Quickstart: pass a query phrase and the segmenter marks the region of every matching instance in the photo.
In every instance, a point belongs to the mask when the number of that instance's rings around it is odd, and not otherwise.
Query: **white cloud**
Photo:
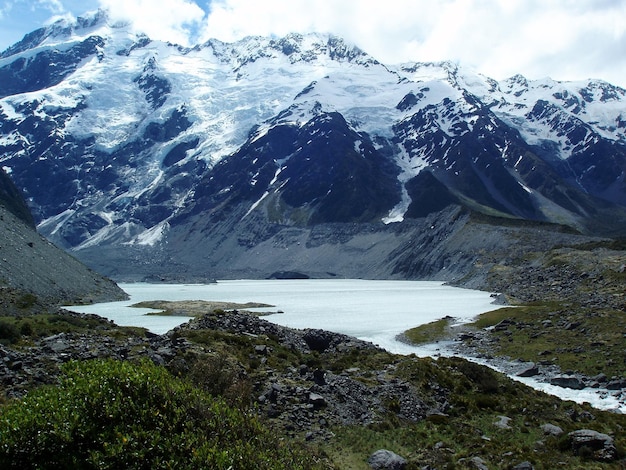
[[[61,0],[37,0],[34,5],[32,5],[33,12],[35,8],[43,8],[47,10],[56,15],[61,15],[59,14],[65,13],[65,9]]]
[[[229,41],[249,35],[283,35],[289,32],[332,32],[353,42],[383,62],[454,60],[497,78],[504,78],[518,72],[533,78],[548,76],[562,80],[596,77],[626,85],[626,57],[623,46],[626,41],[626,2],[619,0],[392,0],[369,2],[358,0],[213,0],[202,39],[213,37]]]
[[[205,16],[205,12],[200,8],[196,2],[189,0],[100,0],[101,6],[109,10],[112,18],[131,21],[136,29],[146,34],[153,39],[169,41],[188,46],[193,40],[198,26]]]
[[[11,11],[13,5],[12,2],[5,1],[0,4],[0,20],[5,18],[7,14]]]
[[[61,1],[59,0],[37,0],[37,6],[45,8],[55,14],[62,14],[65,10]]]
[[[156,39],[191,45],[212,38],[231,41],[250,35],[283,35],[293,32],[328,32],[344,37],[384,63],[451,60],[500,80],[519,72],[530,78],[549,76],[558,80],[601,78],[626,88],[626,0],[299,0],[0,0],[0,41],[8,45],[43,22],[53,14],[80,16],[87,9],[108,8],[113,18],[131,21],[137,29]]]
[[[51,25],[59,21],[63,20],[67,23],[65,24],[70,24],[74,22],[76,19],[74,15],[72,13],[66,12],[67,13],[52,16],[44,22],[44,25]]]

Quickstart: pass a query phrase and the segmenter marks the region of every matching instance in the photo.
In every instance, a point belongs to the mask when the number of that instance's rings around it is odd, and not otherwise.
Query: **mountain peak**
[[[236,63],[240,67],[257,61],[262,58],[281,58],[286,57],[292,64],[300,62],[312,62],[326,56],[334,61],[357,63],[363,65],[371,65],[379,63],[355,45],[349,43],[342,38],[331,34],[313,33],[302,34],[298,33],[291,33],[281,37],[249,36],[234,42],[227,43],[217,39],[210,39],[198,48],[209,48],[213,50],[214,54],[224,62]]]
[[[141,36],[126,23],[113,24],[104,10],[73,21],[62,21],[34,33],[12,49],[13,56],[0,61],[0,161],[29,199],[41,230],[61,245],[80,251],[103,246],[154,246],[167,241],[186,222],[181,215],[232,218],[233,223],[261,220],[305,225],[311,221],[341,222],[327,216],[345,200],[385,201],[357,220],[402,220],[424,215],[453,201],[490,213],[568,224],[581,231],[601,224],[605,233],[626,225],[626,195],[621,174],[626,173],[626,99],[622,90],[599,81],[569,82],[527,79],[519,75],[501,83],[453,61],[415,63],[393,66],[383,65],[356,46],[330,33],[290,34],[280,37],[251,36],[231,43],[213,39],[189,49]],[[371,176],[380,170],[385,176],[385,185]],[[354,213],[346,209],[344,222],[354,222]],[[432,191],[439,195],[436,204],[428,200]]]
[[[75,19],[62,18],[47,26],[38,29],[25,35],[23,39],[8,48],[0,54],[0,58],[6,58],[35,48],[49,42],[57,42],[53,40],[65,40],[77,34],[84,35],[84,30],[92,29],[106,26],[109,20],[109,16],[107,10],[99,9],[85,14]]]

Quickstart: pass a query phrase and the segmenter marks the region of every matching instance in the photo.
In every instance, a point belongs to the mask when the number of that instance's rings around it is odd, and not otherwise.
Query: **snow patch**
[[[382,219],[382,222],[386,225],[391,223],[395,223],[402,222],[407,211],[412,201],[405,186],[402,186],[402,193],[401,200],[390,212],[388,216]]]
[[[246,213],[240,220],[244,220],[252,211],[256,209],[261,202],[269,195],[269,191],[265,191],[263,195],[255,202],[254,202],[250,208]]]
[[[63,226],[76,212],[74,209],[67,209],[61,213],[49,218],[44,220],[39,224],[38,223],[37,229],[42,232],[48,233],[52,235],[56,234]]]
[[[162,240],[165,234],[169,228],[169,224],[167,222],[163,222],[143,232],[137,236],[131,244],[135,244],[142,246],[153,246]]]

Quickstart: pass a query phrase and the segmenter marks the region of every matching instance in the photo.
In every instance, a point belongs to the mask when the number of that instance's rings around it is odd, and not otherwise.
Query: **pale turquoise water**
[[[155,333],[161,334],[188,320],[180,317],[145,316],[146,309],[128,308],[132,304],[146,300],[202,300],[242,302],[254,301],[275,305],[274,309],[261,309],[284,312],[264,317],[277,324],[298,328],[319,328],[351,335],[372,342],[395,352],[408,353],[407,346],[394,340],[395,336],[405,330],[449,315],[461,321],[468,321],[483,312],[498,308],[489,293],[446,286],[439,282],[348,280],[245,280],[223,281],[209,285],[127,284],[120,285],[131,297],[130,301],[107,303],[71,308],[75,311],[97,314],[110,319],[123,326],[143,326]]]

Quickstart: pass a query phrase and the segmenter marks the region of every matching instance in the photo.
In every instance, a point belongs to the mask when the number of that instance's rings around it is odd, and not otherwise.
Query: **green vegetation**
[[[479,455],[490,468],[510,468],[524,461],[529,461],[537,468],[602,469],[614,468],[615,464],[596,462],[571,453],[566,436],[567,432],[587,426],[612,435],[624,425],[624,417],[579,406],[522,386],[492,370],[459,358],[420,359],[408,358],[398,363],[398,376],[408,381],[427,394],[437,387],[445,391],[450,406],[445,414],[436,414],[416,422],[403,421],[391,412],[379,422],[366,426],[347,426],[334,428],[335,439],[323,448],[338,468],[367,469],[366,457],[376,449],[385,448],[404,456],[409,462],[407,469],[418,469],[428,465],[432,468],[476,468],[463,460]],[[561,436],[546,436],[540,428],[547,422],[561,427],[565,434]],[[619,450],[626,444],[626,438],[618,433],[616,443]],[[512,417],[504,427],[499,426],[502,416]]]
[[[114,337],[133,336],[141,336],[145,335],[145,329],[136,327],[119,327],[100,317],[84,315],[77,315],[61,311],[56,313],[23,314],[18,316],[0,316],[0,344],[16,344],[61,333],[91,333],[96,332]]]
[[[198,469],[202,468],[225,469],[292,469],[317,468],[313,459],[297,449],[289,448],[267,429],[250,413],[233,408],[186,382],[173,377],[165,369],[146,362],[136,363],[108,360],[67,363],[63,368],[65,373],[59,385],[38,388],[23,400],[6,406],[0,411],[0,467],[5,468],[51,468],[95,468]]]
[[[476,347],[479,353],[513,359],[557,365],[563,372],[572,371],[592,377],[602,373],[609,377],[626,378],[626,297],[626,254],[623,250],[625,239],[593,241],[572,247],[563,246],[544,252],[524,252],[512,255],[506,263],[498,263],[489,270],[487,285],[496,292],[503,292],[515,307],[504,308],[483,314],[471,325],[463,328],[489,329],[489,341],[474,341],[469,334],[466,344]],[[409,330],[405,335],[408,340],[417,343],[436,341],[447,335],[445,321],[441,321]]]
[[[17,343],[21,337],[20,330],[16,326],[14,322],[4,320],[0,320],[0,344],[5,344],[5,345]]]
[[[28,309],[36,305],[38,301],[37,297],[31,293],[24,293],[17,299],[16,304],[18,308],[23,309]]]
[[[140,329],[119,328],[95,317],[58,313],[33,315],[19,308],[0,317],[0,341],[24,353],[41,338],[60,333],[78,333],[88,346],[104,338],[131,339],[116,342],[127,361],[94,361],[65,364],[58,386],[43,386],[35,379],[10,390],[20,392],[31,386],[25,399],[0,402],[0,468],[244,468],[333,468],[368,469],[367,457],[383,447],[408,459],[407,470],[428,467],[442,469],[476,468],[469,459],[480,457],[489,468],[511,468],[526,460],[536,468],[611,469],[624,463],[626,416],[601,411],[543,394],[482,366],[455,357],[434,359],[398,356],[374,349],[352,347],[345,343],[304,353],[293,340],[272,329],[251,329],[249,333],[228,318],[230,305],[193,303],[160,306],[175,314],[210,314],[194,327],[179,329],[165,337],[152,338]],[[523,253],[493,267],[489,274],[489,290],[504,293],[519,305],[488,312],[462,329],[489,330],[489,342],[466,338],[486,354],[558,365],[562,370],[626,378],[626,308],[624,291],[626,255],[611,251],[619,246],[603,241],[575,248],[565,247],[545,253]],[[619,461],[603,462],[588,448],[575,452],[567,433],[586,428],[613,436]],[[413,342],[437,341],[456,333],[446,318],[406,332],[406,339]],[[59,361],[42,367],[44,377],[57,379]],[[546,435],[540,427],[548,422],[563,429],[562,435]],[[149,357],[165,367],[158,367],[149,362],[131,362],[138,357]],[[310,403],[309,393],[322,396],[323,405]],[[7,366],[28,368],[29,362],[17,360]]]
[[[607,469],[613,466],[573,454],[566,433],[586,427],[614,436],[619,450],[626,445],[626,437],[619,431],[626,426],[625,417],[565,402],[517,383],[485,367],[457,358],[434,359],[396,356],[374,349],[349,349],[343,352],[313,352],[305,355],[285,346],[275,336],[253,336],[206,329],[178,331],[173,340],[183,337],[195,345],[194,353],[186,352],[186,362],[174,361],[166,369],[148,362],[101,360],[65,363],[58,386],[44,386],[31,391],[22,401],[12,401],[0,408],[0,468],[257,468],[346,468],[367,470],[367,457],[382,447],[397,452],[409,461],[407,468],[472,468],[464,459],[480,456],[490,468],[510,468],[527,459],[539,468]],[[403,404],[394,395],[383,399],[383,407],[369,425],[328,425],[333,437],[304,444],[303,434],[286,431],[284,422],[263,418],[256,403],[255,385],[269,375],[299,368],[302,364],[343,375],[349,370],[368,387],[379,387],[382,370],[391,382],[398,379],[410,385],[424,405],[426,419],[413,420],[402,417]],[[540,427],[547,422],[561,427],[566,434],[559,437],[545,436]],[[289,384],[305,389],[312,384],[291,374]],[[503,415],[511,418],[504,430],[496,425]],[[492,318],[480,320],[489,324],[500,319],[493,311]],[[264,347],[263,361],[259,360],[258,346]]]
[[[486,345],[477,345],[477,352],[531,362],[548,361],[558,366],[562,371],[574,371],[590,376],[602,373],[610,377],[626,377],[626,311],[585,307],[565,302],[551,301],[503,308],[482,314],[472,323],[465,325],[463,329],[490,329],[491,341]],[[455,335],[449,331],[448,320],[442,319],[404,332],[404,337],[413,344],[433,343]]]
[[[404,338],[411,343],[416,345],[435,342],[446,338],[450,335],[448,327],[449,325],[449,319],[445,318],[413,328],[404,332]]]
[[[559,366],[563,371],[572,370],[591,376],[601,373],[611,376],[626,377],[626,339],[623,334],[626,329],[626,312],[616,310],[591,308],[554,302],[549,302],[502,309],[484,314],[473,324],[477,328],[494,327],[491,334],[495,340],[495,344],[490,345],[490,353],[533,362],[548,360]]]

